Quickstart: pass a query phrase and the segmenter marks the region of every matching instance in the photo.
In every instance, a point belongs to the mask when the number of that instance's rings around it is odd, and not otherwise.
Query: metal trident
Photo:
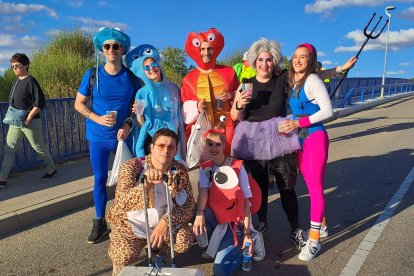
[[[384,29],[387,25],[389,21],[389,19],[387,19],[381,30],[375,35],[373,35],[374,32],[377,27],[382,19],[382,16],[380,16],[374,27],[370,32],[368,35],[367,30],[372,21],[376,15],[376,13],[374,13],[364,29],[364,35],[366,38],[364,42],[359,50],[356,55],[355,58],[359,58],[358,57],[363,49],[367,43],[369,39],[376,39],[380,36]],[[350,68],[345,71],[343,76],[332,93],[331,92],[330,98],[332,98],[333,97],[343,81],[347,76],[348,73],[351,68]]]

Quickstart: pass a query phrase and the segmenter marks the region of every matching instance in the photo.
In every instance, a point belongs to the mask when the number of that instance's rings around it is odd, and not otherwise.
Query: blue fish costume
[[[145,108],[143,114],[145,122],[140,129],[135,119],[133,132],[134,138],[134,153],[136,157],[145,157],[144,145],[148,135],[152,137],[159,128],[168,128],[176,132],[179,137],[179,142],[177,154],[174,159],[183,161],[186,154],[186,146],[185,133],[181,111],[180,89],[175,83],[169,82],[166,78],[161,67],[159,51],[151,45],[143,44],[130,51],[125,58],[128,66],[135,75],[142,79],[145,86],[138,90],[136,96],[136,100],[145,100]],[[144,61],[148,58],[152,58],[158,63],[162,79],[160,82],[155,82],[149,79],[145,73],[144,68]]]

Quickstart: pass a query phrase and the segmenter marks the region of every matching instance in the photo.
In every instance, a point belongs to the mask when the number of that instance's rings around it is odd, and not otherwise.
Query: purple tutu
[[[236,128],[232,142],[232,149],[231,153],[234,158],[249,160],[270,160],[276,157],[283,156],[294,152],[300,148],[297,132],[293,131],[287,135],[280,135],[278,131],[278,124],[288,118],[278,117],[260,122],[255,122],[243,121],[239,122]]]

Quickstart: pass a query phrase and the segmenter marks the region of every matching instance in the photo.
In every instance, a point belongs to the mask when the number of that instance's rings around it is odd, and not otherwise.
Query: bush
[[[226,53],[228,54],[221,60],[216,62],[219,64],[224,65],[231,67],[233,67],[236,63],[240,63],[244,61],[242,59],[244,53],[248,47],[243,47],[245,48],[239,48],[233,51]]]
[[[10,90],[11,90],[13,81],[16,77],[12,69],[8,69],[4,72],[4,76],[2,77],[0,77],[0,102],[7,102],[9,99]]]
[[[34,53],[31,61],[30,72],[39,82],[45,94],[49,98],[75,97],[81,80],[86,70],[94,65],[94,48],[91,35],[84,33],[78,29],[70,31],[64,31],[52,37],[45,47]]]

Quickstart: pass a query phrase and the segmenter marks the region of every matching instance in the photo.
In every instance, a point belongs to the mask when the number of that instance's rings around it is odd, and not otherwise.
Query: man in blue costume
[[[90,158],[94,176],[94,189],[93,193],[96,213],[96,217],[93,221],[93,229],[88,239],[88,243],[96,243],[100,241],[104,235],[108,233],[108,229],[105,218],[105,212],[107,200],[107,194],[106,185],[108,174],[108,162],[110,153],[116,151],[118,140],[125,140],[130,149],[132,146],[132,138],[129,134],[132,126],[132,118],[129,116],[131,112],[131,105],[135,92],[134,86],[128,72],[129,69],[122,65],[122,56],[128,52],[130,47],[130,38],[118,28],[101,28],[98,33],[94,36],[93,41],[96,50],[102,52],[105,58],[105,64],[96,67],[87,71],[83,77],[79,87],[75,102],[75,109],[83,115],[86,119],[86,137],[89,141],[90,154]],[[90,82],[92,70],[96,70],[95,81],[92,91]],[[140,80],[137,78],[133,81],[138,84]],[[90,97],[92,102],[90,107],[88,104]]]
[[[183,122],[181,115],[180,89],[176,84],[168,81],[161,67],[159,52],[151,45],[145,44],[137,47],[129,52],[126,58],[128,65],[137,76],[142,79],[145,84],[137,93],[135,107],[138,101],[146,103],[142,115],[138,113],[137,121],[140,128],[134,128],[134,154],[138,157],[143,157],[149,153],[149,147],[152,138],[156,131],[162,128],[168,128],[179,134],[179,145],[177,153],[175,157],[176,160],[184,160],[186,149],[185,134]]]

